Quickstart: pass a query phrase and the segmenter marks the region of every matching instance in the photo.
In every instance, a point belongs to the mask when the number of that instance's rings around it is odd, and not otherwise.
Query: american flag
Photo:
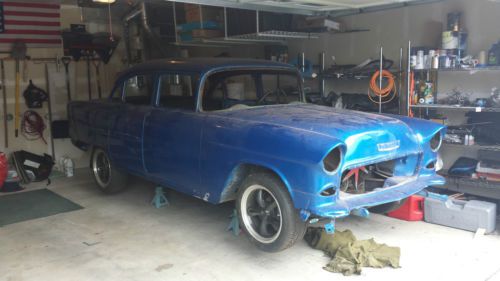
[[[28,47],[59,47],[61,44],[60,19],[60,5],[55,3],[19,2],[0,2],[0,46],[11,46],[14,41],[21,41],[26,43]]]

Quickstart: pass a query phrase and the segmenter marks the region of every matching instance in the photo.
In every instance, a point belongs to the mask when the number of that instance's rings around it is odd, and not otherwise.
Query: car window
[[[210,111],[229,109],[239,109],[251,106],[256,106],[278,104],[286,104],[292,102],[301,100],[299,78],[296,73],[288,71],[270,70],[248,70],[244,71],[236,71],[216,73],[207,78],[203,87],[202,106],[203,110]]]
[[[138,75],[131,77],[125,81],[124,86],[124,101],[127,103],[139,105],[146,105],[151,104],[151,98],[153,94],[154,88],[154,82],[153,75],[148,74],[146,75]]]
[[[115,85],[115,87],[111,95],[111,100],[114,102],[121,102],[122,100],[122,94],[123,86],[123,82],[122,82],[119,84]]]
[[[196,95],[195,95],[198,83],[199,77],[198,75],[165,74],[160,76],[159,95],[160,93],[159,102],[159,106],[162,107],[171,108],[194,111],[196,107]]]
[[[262,74],[262,78],[263,94],[268,95],[265,99],[265,101],[269,102],[273,101],[277,103],[287,103],[300,101],[300,94],[299,89],[300,85],[297,76],[293,75],[273,74]]]

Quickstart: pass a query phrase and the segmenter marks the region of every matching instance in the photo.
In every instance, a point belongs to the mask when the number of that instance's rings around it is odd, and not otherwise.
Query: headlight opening
[[[442,136],[441,131],[439,131],[431,138],[430,143],[430,147],[433,152],[437,152],[440,148],[442,143]]]
[[[328,172],[332,173],[337,171],[339,168],[342,161],[342,152],[340,147],[335,147],[337,148],[332,149],[328,154],[323,160],[324,169]]]

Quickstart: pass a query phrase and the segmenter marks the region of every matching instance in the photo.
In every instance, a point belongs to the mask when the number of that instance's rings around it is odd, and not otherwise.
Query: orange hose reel
[[[395,84],[395,77],[390,71],[386,70],[382,70],[382,77],[387,80],[387,85],[383,88],[379,88],[379,83],[380,71],[376,71],[371,78],[369,86],[368,96],[371,101],[375,103],[383,103],[381,104],[387,103],[393,100],[397,95]],[[376,99],[381,99],[381,101]]]

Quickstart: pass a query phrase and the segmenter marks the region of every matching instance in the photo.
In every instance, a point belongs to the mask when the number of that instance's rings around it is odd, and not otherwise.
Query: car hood
[[[398,119],[382,115],[334,108],[309,104],[291,104],[287,105],[278,105],[254,107],[242,109],[220,111],[216,114],[222,117],[250,122],[255,122],[286,127],[309,132],[312,138],[316,134],[332,137],[332,148],[340,143],[346,147],[345,161],[348,166],[355,165],[360,163],[375,162],[385,159],[393,159],[398,156],[413,154],[421,152],[418,137],[406,123]]]

